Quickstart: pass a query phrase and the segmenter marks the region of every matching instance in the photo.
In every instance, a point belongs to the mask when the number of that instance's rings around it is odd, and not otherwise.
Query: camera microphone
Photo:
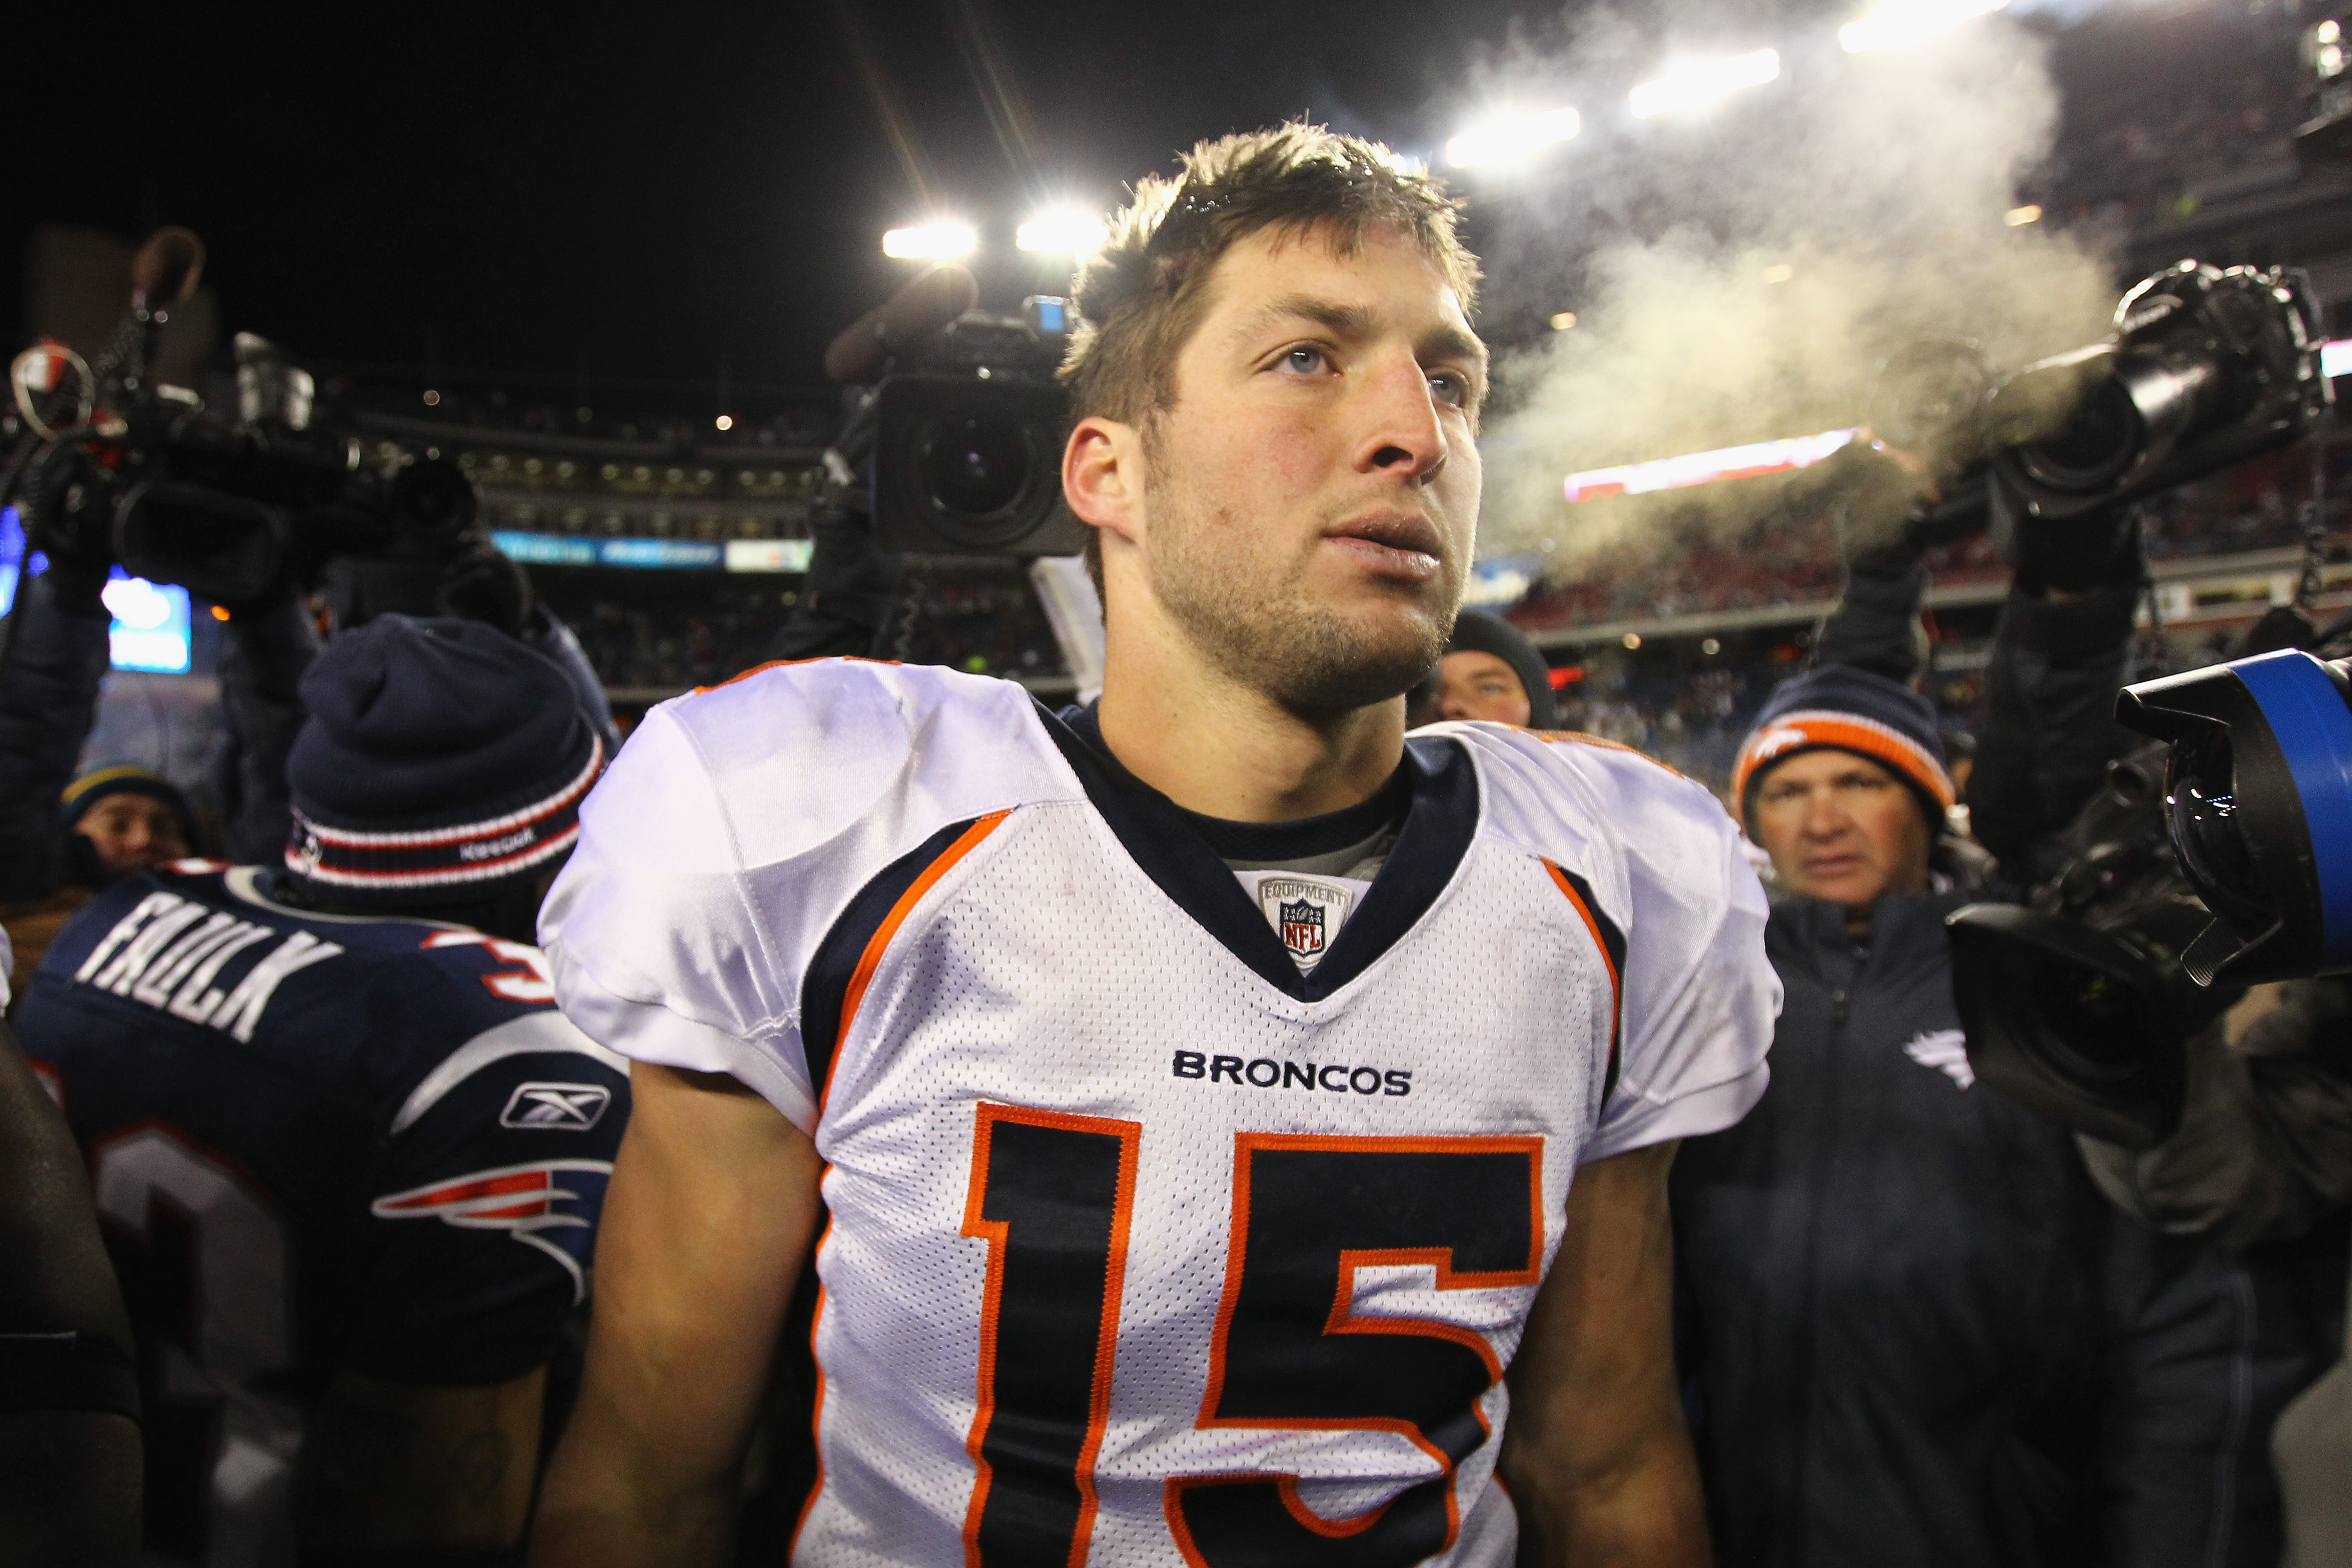
[[[188,228],[170,225],[151,234],[137,251],[131,266],[133,311],[143,313],[184,303],[194,294],[200,280],[205,258],[205,248],[200,238]]]
[[[879,380],[895,353],[929,338],[976,305],[979,289],[971,273],[961,265],[945,262],[915,278],[880,305],[856,320],[835,337],[824,355],[824,370],[836,384],[857,384]]]

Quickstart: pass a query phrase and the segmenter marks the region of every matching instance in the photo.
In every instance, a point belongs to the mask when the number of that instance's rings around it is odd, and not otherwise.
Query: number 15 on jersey
[[[1478,1403],[1504,1370],[1484,1334],[1428,1319],[1354,1314],[1356,1270],[1381,1265],[1431,1267],[1439,1291],[1535,1286],[1541,1273],[1541,1138],[1389,1138],[1241,1133],[1235,1139],[1231,1247],[1199,1427],[1394,1432],[1434,1460],[1438,1473],[1357,1518],[1326,1520],[1300,1500],[1296,1476],[1257,1473],[1176,1477],[1164,1483],[1167,1527],[1187,1560],[1202,1568],[1331,1564],[1335,1568],[1402,1568],[1446,1550],[1459,1527],[1453,1472],[1490,1436]],[[963,1532],[967,1563],[977,1568],[1084,1563],[1096,1510],[1094,1465],[1107,1426],[1141,1131],[1139,1123],[985,1103],[979,1107],[962,1235],[989,1242],[981,1319],[978,1409],[967,1443],[977,1472]]]

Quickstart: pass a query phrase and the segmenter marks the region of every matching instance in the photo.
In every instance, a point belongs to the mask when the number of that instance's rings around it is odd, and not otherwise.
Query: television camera
[[[1073,323],[1066,299],[1032,295],[1010,316],[976,310],[977,284],[965,268],[946,263],[917,278],[835,337],[824,358],[827,374],[849,387],[847,418],[835,447],[852,472],[835,475],[835,483],[865,485],[875,538],[884,548],[917,556],[1067,555],[1081,550],[1084,530],[1063,502],[1059,465],[1067,422],[1066,396],[1055,378]]]
[[[453,594],[480,618],[520,623],[528,603],[499,604],[528,589],[513,569],[499,570],[487,538],[477,530],[478,493],[456,460],[431,445],[397,444],[389,457],[372,457],[354,432],[318,418],[315,380],[264,338],[236,335],[233,405],[216,409],[193,390],[154,383],[149,372],[170,310],[194,294],[205,261],[202,242],[187,229],[165,228],[150,237],[134,258],[131,306],[94,365],[70,348],[48,342],[24,352],[10,367],[18,434],[0,479],[0,502],[21,505],[28,547],[58,558],[116,561],[131,574],[184,585],[199,596],[233,606],[264,601],[290,584],[312,585],[324,578],[346,625],[385,608],[449,614]]]
[[[2149,747],[2113,766],[2107,786],[2070,827],[2065,867],[2018,905],[1970,904],[1950,917],[1956,992],[1976,1073],[1990,1086],[2093,1136],[2132,1149],[2152,1148],[2178,1126],[2185,1101],[2187,1043],[2256,982],[2352,969],[2352,718],[2346,669],[2284,647],[2253,658],[2130,687],[2119,700],[2119,721],[2173,748]],[[2122,298],[2114,342],[2030,367],[1973,406],[1994,435],[2072,396],[2072,408],[2053,432],[2000,447],[1983,467],[1984,504],[1996,537],[2022,529],[2110,531],[2122,506],[2295,442],[2318,427],[2330,405],[2316,307],[2302,276],[2284,269],[2216,268],[2185,261],[2147,279]]]

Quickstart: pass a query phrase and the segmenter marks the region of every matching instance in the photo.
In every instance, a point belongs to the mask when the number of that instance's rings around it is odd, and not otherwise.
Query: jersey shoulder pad
[[[1721,805],[1706,788],[1630,747],[1573,731],[1538,731],[1489,722],[1459,721],[1431,727],[1461,742],[1476,760],[1484,786],[1484,814],[1492,832],[1546,859],[1589,876],[1613,914],[1628,909],[1626,878],[1645,876],[1717,893],[1722,886],[1725,857],[1737,855],[1737,829]]]
[[[813,1100],[796,1039],[802,975],[828,929],[866,884],[944,828],[1031,804],[1084,799],[1084,790],[1045,731],[1034,701],[1018,684],[932,668],[829,658],[772,667],[653,709],[583,805],[582,840],[541,910],[541,933],[552,959],[560,1005],[593,1037],[625,1055],[670,1066],[735,1073],[793,1116]]]

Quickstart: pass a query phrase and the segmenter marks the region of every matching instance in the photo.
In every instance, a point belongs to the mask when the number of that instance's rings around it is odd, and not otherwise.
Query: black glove
[[[2021,505],[1997,485],[1993,507],[1995,542],[2015,570],[2014,587],[2032,597],[2045,597],[2053,591],[2075,595],[2101,588],[2138,583],[2144,574],[2138,510],[2132,503],[2105,508],[2072,519],[2052,520],[2027,515]]]
[[[68,613],[89,616],[107,616],[100,595],[111,570],[111,506],[79,449],[62,447],[52,453],[31,478],[25,529],[28,547],[46,554],[52,603]]]

